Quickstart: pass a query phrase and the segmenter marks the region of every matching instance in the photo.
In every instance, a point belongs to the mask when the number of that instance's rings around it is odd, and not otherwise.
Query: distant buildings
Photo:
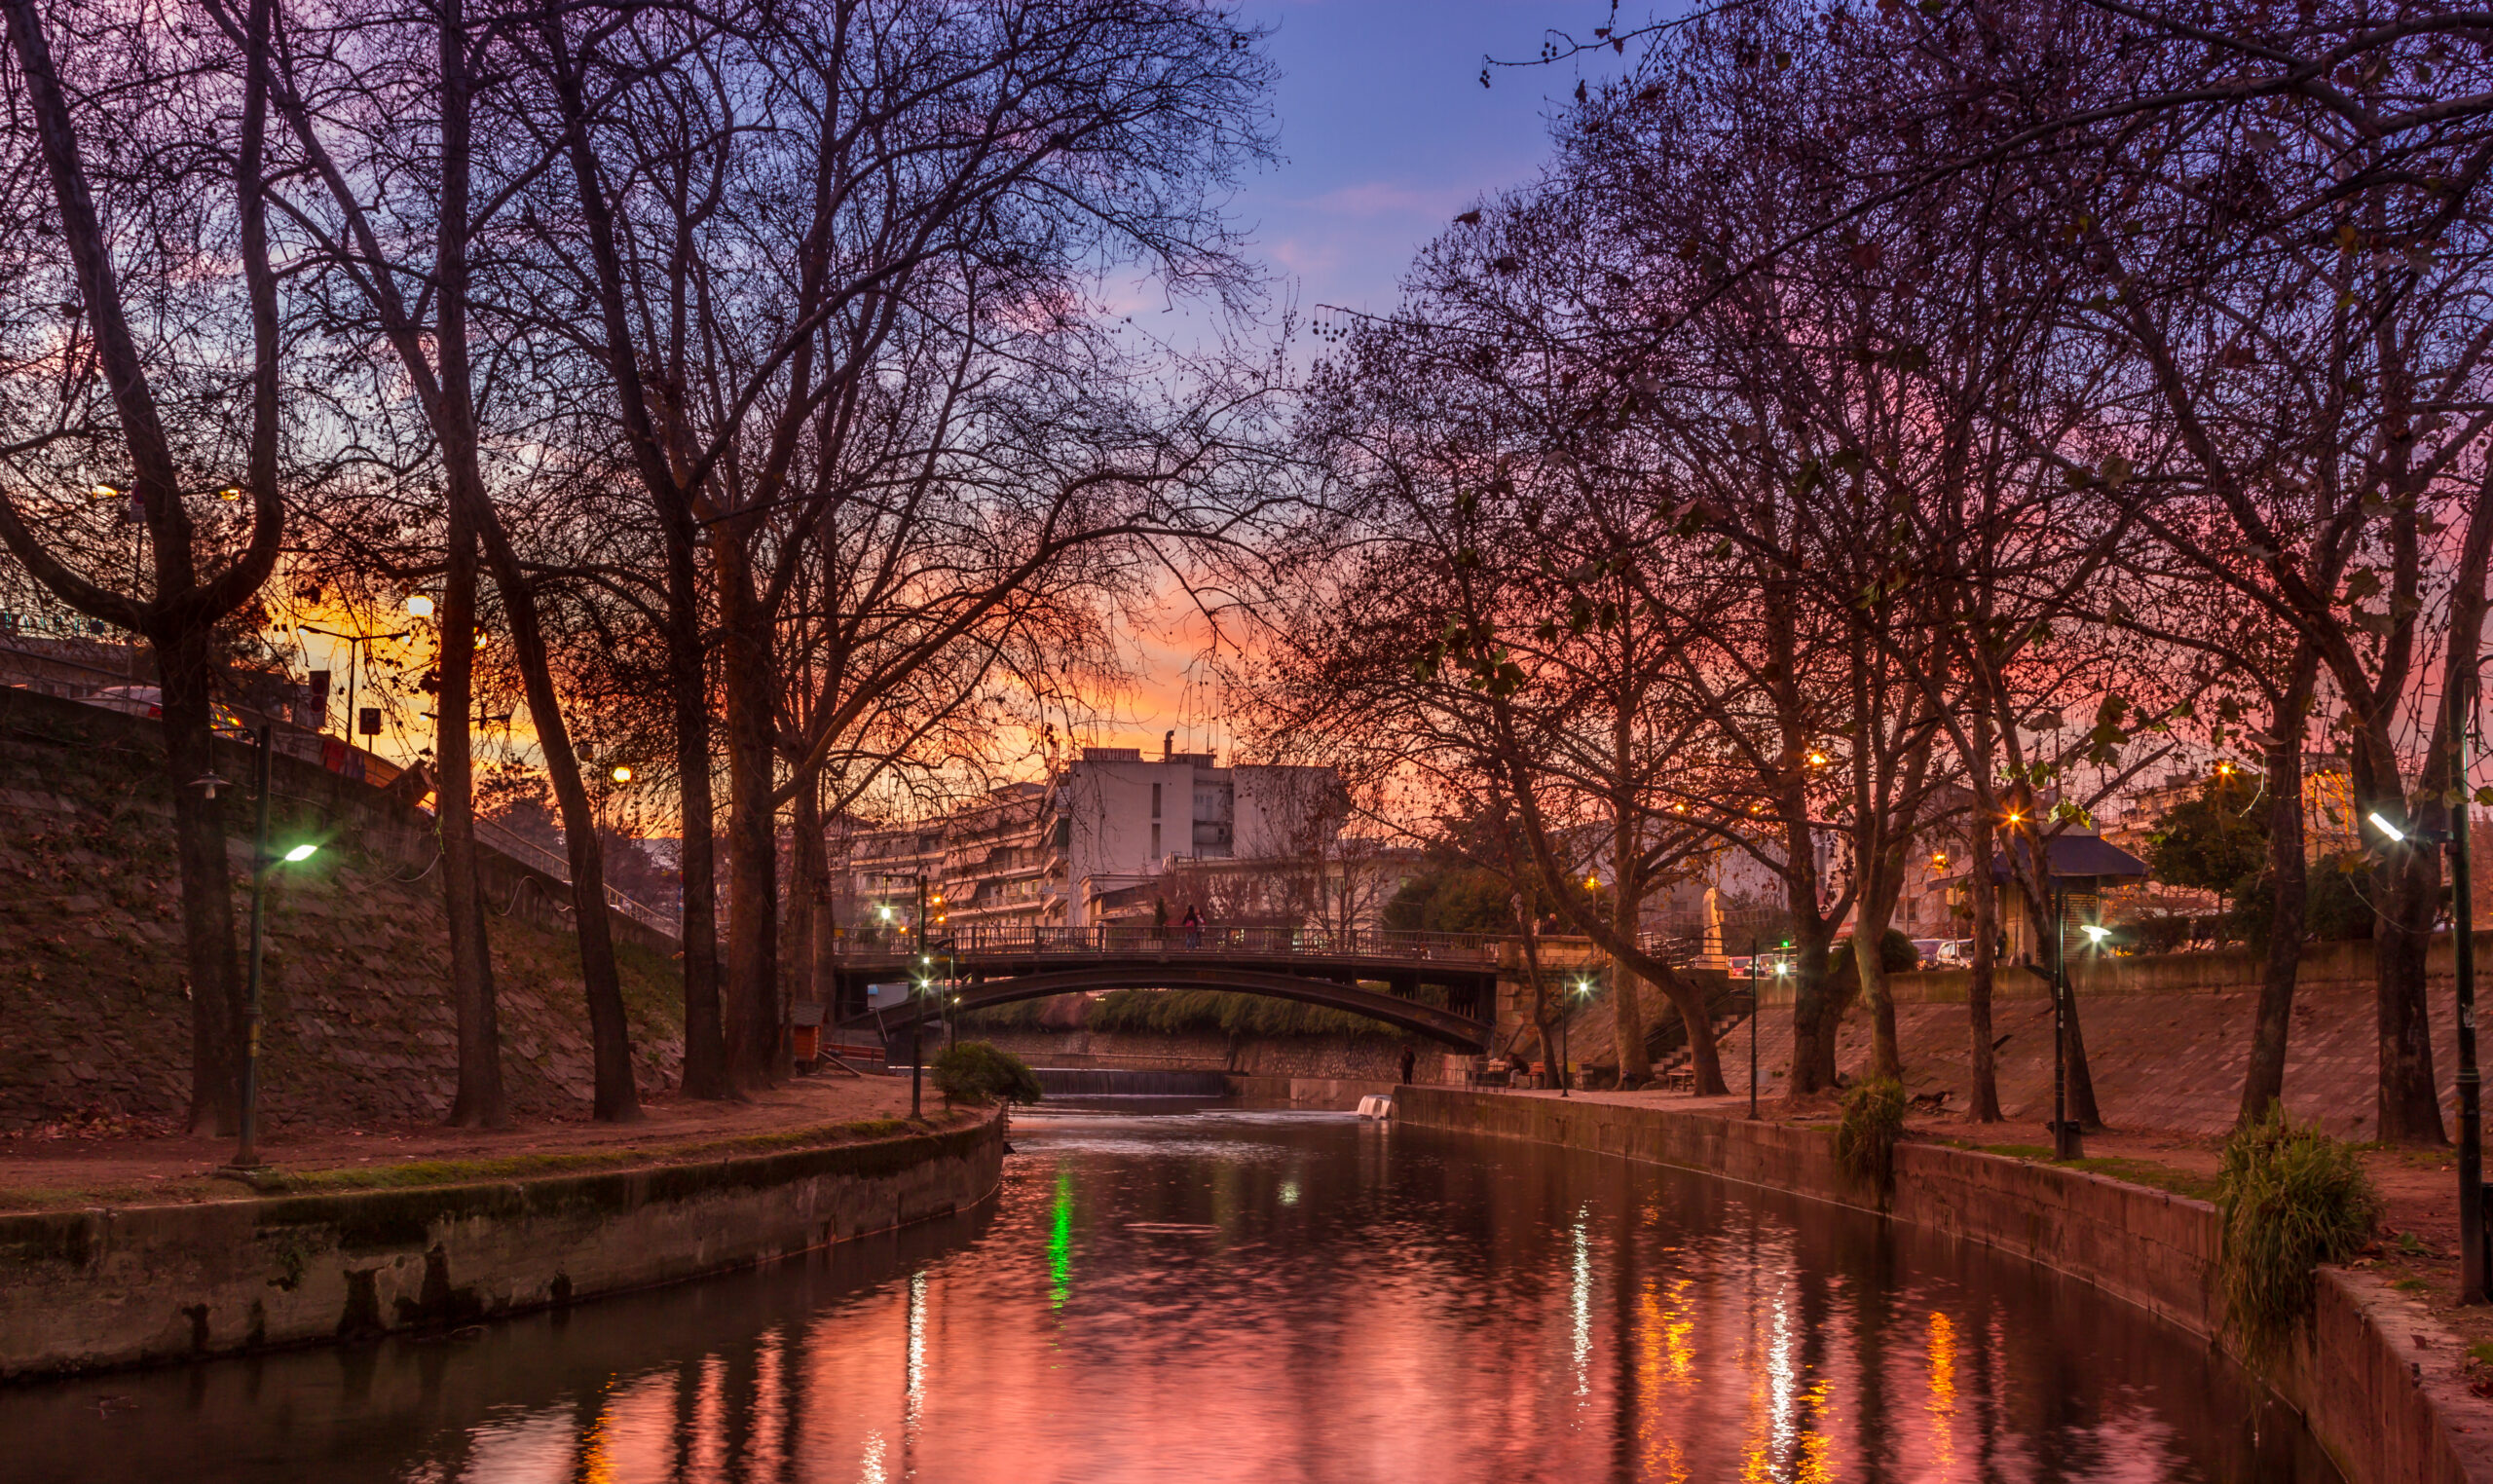
[[[1226,921],[1325,919],[1354,893],[1343,884],[1363,852],[1343,836],[1348,795],[1331,768],[1250,764],[1219,765],[1213,756],[1170,752],[1148,760],[1135,748],[1089,748],[1046,782],[1007,784],[939,819],[884,829],[838,821],[831,829],[834,919],[844,931],[867,934],[906,926],[916,916],[918,882],[925,882],[928,913],[955,932],[982,927],[1076,927],[1151,916],[1157,900],[1182,891],[1197,895],[1170,901],[1172,916],[1191,899]]]

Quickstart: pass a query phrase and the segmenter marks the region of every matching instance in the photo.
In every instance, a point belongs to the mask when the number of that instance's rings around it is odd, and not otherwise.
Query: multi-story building
[[[831,826],[835,919],[846,930],[866,934],[910,923],[916,909],[918,880],[926,883],[928,910],[955,930],[984,926],[1080,926],[1151,912],[1153,893],[1175,874],[1214,863],[1224,872],[1322,855],[1337,839],[1346,809],[1340,780],[1330,768],[1246,764],[1221,767],[1213,756],[1168,752],[1150,761],[1135,748],[1090,748],[1045,782],[1008,784],[939,818],[905,827],[872,829],[844,819]]]

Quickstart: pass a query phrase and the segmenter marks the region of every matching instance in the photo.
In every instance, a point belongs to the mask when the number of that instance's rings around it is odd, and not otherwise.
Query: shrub
[[[2311,941],[2367,940],[2372,936],[2376,911],[2366,894],[2368,864],[2359,851],[2323,857],[2311,862],[2306,872],[2305,937]],[[2256,949],[2265,950],[2275,910],[2275,888],[2272,875],[2265,871],[2244,883],[2231,900],[2231,927]]]
[[[1029,1067],[1019,1058],[986,1042],[973,1040],[956,1043],[937,1055],[931,1063],[935,1083],[947,1100],[977,1104],[1003,1100],[1021,1103],[1035,1103],[1043,1096],[1040,1085]]]
[[[1907,1097],[1901,1082],[1891,1078],[1873,1078],[1854,1085],[1843,1096],[1841,1117],[1834,1132],[1837,1160],[1850,1175],[1883,1194],[1893,1189],[1893,1151],[1903,1128]]]
[[[1919,954],[1910,938],[1900,931],[1890,928],[1880,936],[1879,954],[1882,969],[1889,974],[1908,973],[1919,968]],[[1857,979],[1852,962],[1853,940],[1848,938],[1837,942],[1830,949],[1828,974],[1830,979],[1849,989],[1857,986]]]
[[[2377,1193],[2350,1148],[2323,1134],[2315,1125],[2295,1125],[2274,1106],[2260,1122],[2237,1130],[2224,1146],[2218,1174],[2220,1225],[2219,1281],[2229,1316],[2254,1359],[2282,1354],[2297,1325],[2308,1321],[2313,1311],[2316,1270],[2322,1264],[2346,1260],[2367,1242],[2381,1209]]]

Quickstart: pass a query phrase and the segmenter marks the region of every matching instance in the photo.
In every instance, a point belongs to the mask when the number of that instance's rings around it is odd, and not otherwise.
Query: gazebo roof
[[[2095,835],[2067,833],[2048,838],[2045,856],[2051,879],[2124,877],[2142,878],[2149,874],[2149,868],[2140,858]],[[2010,874],[2010,857],[2005,850],[1994,855],[1991,868],[1994,880],[2006,881]],[[2029,847],[2021,838],[2009,847],[2022,853]]]

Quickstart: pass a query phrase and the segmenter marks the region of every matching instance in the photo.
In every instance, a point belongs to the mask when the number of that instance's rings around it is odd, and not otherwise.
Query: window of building
[[[1151,785],[1151,817],[1156,820],[1162,817],[1162,805],[1163,784],[1156,782]]]
[[[1156,822],[1151,826],[1151,858],[1156,863],[1162,856],[1162,826]]]

